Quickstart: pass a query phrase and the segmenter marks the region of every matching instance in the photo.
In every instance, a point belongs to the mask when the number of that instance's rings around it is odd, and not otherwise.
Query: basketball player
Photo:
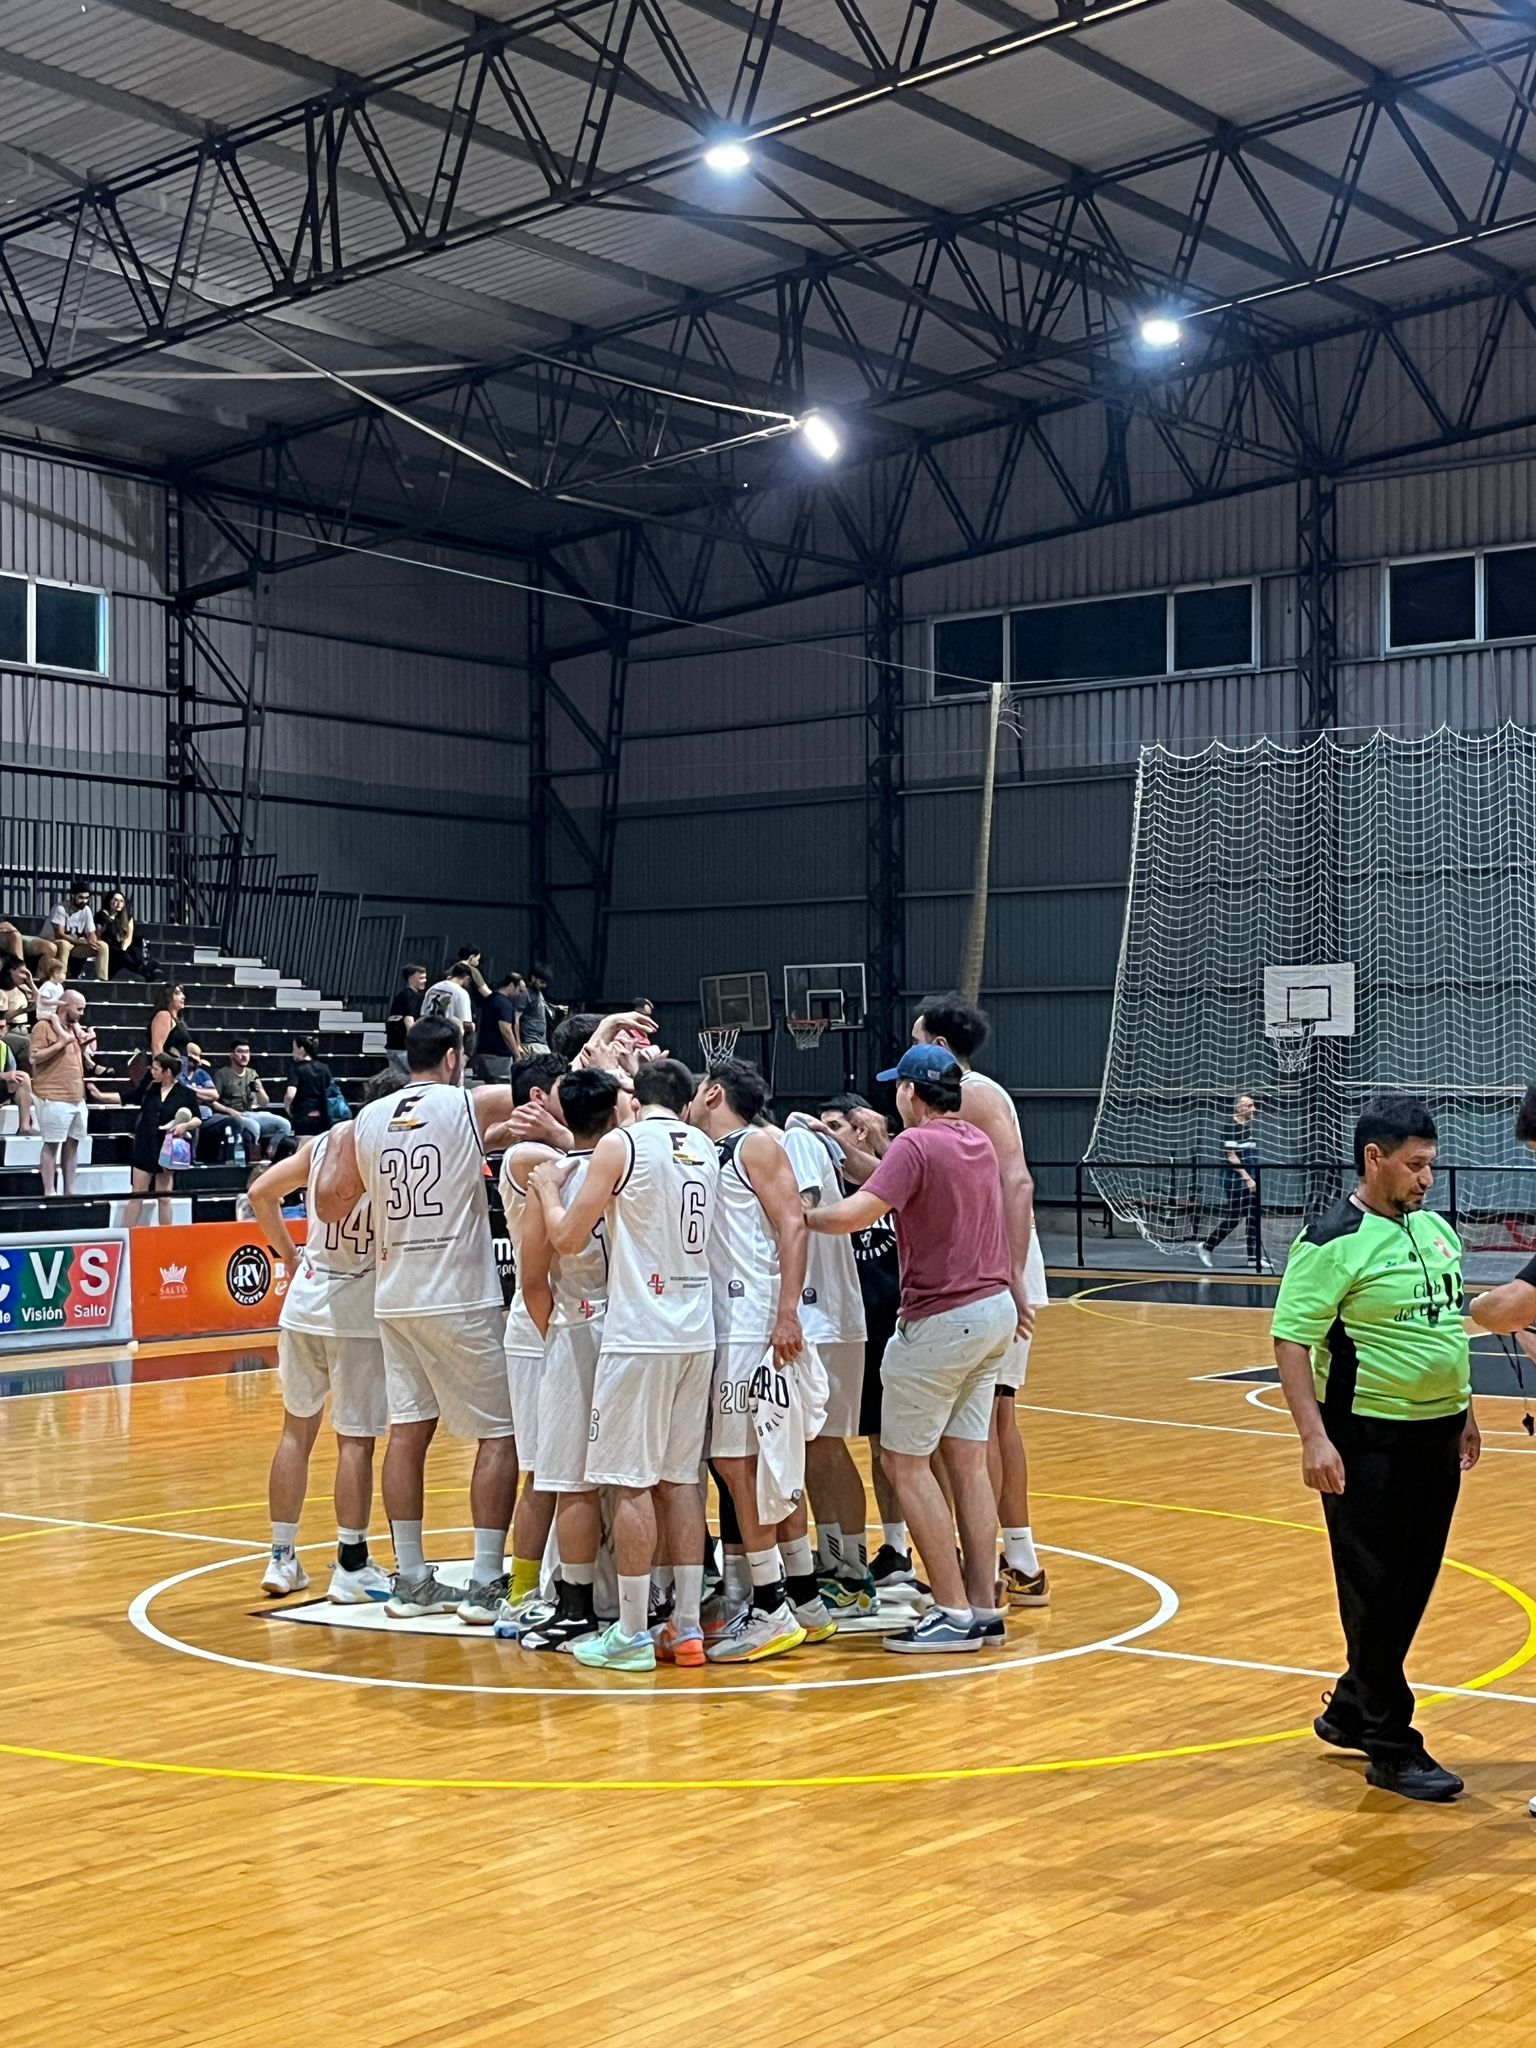
[[[324,1224],[341,1224],[365,1192],[370,1197],[378,1251],[375,1309],[384,1356],[391,1428],[382,1474],[382,1489],[399,1567],[385,1613],[400,1618],[452,1612],[471,1625],[491,1625],[506,1587],[504,1556],[517,1482],[517,1460],[502,1334],[502,1296],[486,1202],[483,1132],[512,1113],[511,1088],[500,1084],[465,1093],[463,1035],[453,1018],[423,1017],[406,1034],[411,1081],[394,1097],[364,1107],[356,1121],[332,1129],[316,1174],[311,1215]],[[440,1420],[451,1435],[478,1441],[470,1491],[475,1550],[470,1585],[462,1597],[438,1579],[426,1560],[423,1543],[424,1461]]]
[[[537,1499],[554,1499],[560,1564],[555,1612],[519,1630],[523,1650],[564,1652],[595,1631],[594,1576],[601,1536],[599,1495],[585,1478],[595,1379],[608,1292],[608,1247],[601,1217],[578,1252],[559,1256],[550,1245],[540,1198],[525,1202],[518,1255],[519,1286],[525,1312],[547,1339],[538,1393],[539,1406],[534,1475]],[[616,1076],[595,1070],[566,1074],[558,1083],[559,1106],[576,1145],[556,1166],[558,1201],[569,1210],[580,1190],[595,1148],[615,1127],[621,1095]],[[520,1455],[530,1457],[520,1435]]]
[[[807,1486],[817,1506],[817,1532],[826,1552],[821,1569],[821,1596],[833,1612],[872,1613],[877,1591],[870,1573],[866,1536],[867,1503],[862,1479],[848,1449],[848,1439],[859,1434],[867,1328],[853,1243],[848,1237],[810,1237],[800,1317],[806,1341],[815,1346],[826,1372],[829,1393],[823,1430],[807,1445]],[[834,1147],[818,1135],[813,1120],[797,1112],[787,1119],[784,1142],[805,1209],[840,1201],[842,1193]]]
[[[531,1614],[546,1612],[539,1600],[541,1564],[554,1516],[554,1495],[534,1488],[539,1390],[545,1355],[545,1337],[526,1311],[521,1243],[527,1208],[528,1175],[543,1161],[563,1157],[573,1141],[562,1114],[556,1090],[566,1062],[549,1051],[530,1055],[515,1066],[510,1085],[515,1109],[507,1133],[525,1121],[521,1113],[531,1109],[547,1120],[548,1138],[511,1143],[502,1158],[499,1191],[516,1274],[516,1287],[506,1320],[504,1346],[518,1456],[523,1478],[512,1526],[512,1570],[505,1600],[499,1605],[494,1624],[498,1637],[514,1640]],[[493,1145],[504,1133],[494,1130],[487,1135]]]
[[[283,1198],[312,1185],[332,1134],[327,1132],[305,1141],[290,1157],[269,1167],[248,1189],[252,1212],[289,1276],[279,1318],[278,1371],[284,1406],[284,1427],[268,1478],[273,1547],[261,1586],[274,1597],[303,1590],[310,1581],[296,1554],[297,1531],[307,1488],[309,1462],[328,1396],[337,1445],[334,1499],[339,1539],[327,1598],[338,1605],[388,1599],[390,1578],[369,1556],[367,1529],[372,1506],[374,1442],[389,1426],[384,1363],[374,1316],[375,1249],[370,1200],[365,1192],[340,1224],[311,1223],[303,1250],[296,1245],[280,1209]],[[401,1084],[391,1071],[384,1086],[391,1093]]]
[[[1048,1303],[1044,1262],[1033,1220],[1034,1184],[1027,1165],[1016,1106],[1006,1090],[989,1077],[973,1070],[969,1062],[990,1035],[988,1014],[955,991],[926,1000],[913,1025],[912,1040],[948,1048],[963,1071],[961,1117],[986,1133],[997,1155],[1011,1250],[1031,1313]],[[1024,1335],[1014,1342],[997,1389],[990,1451],[1004,1550],[999,1578],[1009,1605],[1022,1608],[1043,1608],[1050,1603],[1049,1581],[1034,1547],[1029,1513],[1027,1460],[1017,1418],[1016,1396],[1025,1379],[1032,1338]]]
[[[632,1085],[640,1110],[634,1122],[601,1138],[569,1208],[560,1200],[560,1167],[552,1161],[536,1169],[529,1183],[541,1199],[550,1243],[561,1257],[577,1254],[604,1218],[610,1261],[608,1302],[596,1371],[585,1477],[589,1486],[613,1486],[620,1614],[613,1626],[574,1645],[573,1654],[583,1665],[626,1672],[653,1671],[657,1650],[647,1627],[652,1564],[656,1561],[659,1523],[663,1556],[675,1562],[674,1637],[687,1642],[699,1636],[703,1567],[704,1550],[705,1532],[700,1476],[714,1357],[714,1332],[708,1242],[720,1169],[714,1147],[682,1119],[694,1092],[693,1075],[683,1063],[663,1057],[643,1064]]]
[[[717,1143],[721,1170],[709,1243],[716,1350],[710,1414],[710,1460],[731,1494],[751,1582],[750,1604],[705,1653],[712,1662],[754,1662],[833,1635],[836,1626],[818,1591],[803,1495],[795,1514],[778,1528],[762,1521],[758,1508],[759,1441],[753,1407],[772,1398],[772,1376],[763,1369],[770,1350],[779,1376],[794,1373],[805,1349],[799,1310],[806,1289],[807,1241],[799,1180],[784,1136],[767,1126],[753,1128],[768,1098],[765,1079],[751,1062],[726,1057],[712,1062],[690,1103],[689,1121]],[[825,1160],[820,1141],[800,1133]],[[819,1198],[821,1173],[817,1166],[813,1191]]]

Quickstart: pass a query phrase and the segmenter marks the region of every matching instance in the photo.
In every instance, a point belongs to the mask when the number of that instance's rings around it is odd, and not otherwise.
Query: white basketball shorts
[[[379,1331],[384,1357],[391,1424],[439,1419],[449,1434],[466,1439],[488,1439],[514,1434],[502,1333],[503,1312],[493,1306],[432,1315],[379,1321]]]
[[[574,1326],[552,1326],[539,1383],[535,1483],[540,1491],[577,1492],[588,1490],[586,1467],[592,1432],[592,1413],[602,1327],[601,1320]],[[528,1458],[520,1435],[519,1446],[525,1465]]]
[[[644,1489],[660,1483],[685,1484],[696,1482],[704,1455],[714,1363],[713,1349],[684,1354],[601,1352],[594,1383],[586,1483]]]
[[[382,1349],[378,1338],[329,1336],[280,1328],[278,1338],[278,1374],[285,1410],[296,1417],[307,1418],[318,1414],[330,1398],[332,1428],[340,1435],[374,1439],[385,1434],[390,1419]]]

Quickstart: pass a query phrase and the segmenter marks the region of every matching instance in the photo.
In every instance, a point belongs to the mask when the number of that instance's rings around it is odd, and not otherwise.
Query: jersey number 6
[[[690,1254],[699,1254],[705,1250],[707,1223],[707,1192],[703,1183],[692,1179],[683,1181],[680,1209],[681,1240],[684,1251]]]

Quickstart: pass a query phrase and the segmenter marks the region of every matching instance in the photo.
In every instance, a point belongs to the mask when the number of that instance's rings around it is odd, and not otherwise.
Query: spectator
[[[427,989],[423,997],[420,1014],[424,1016],[447,1016],[460,1024],[461,1029],[467,1036],[473,1024],[474,1013],[469,991],[475,972],[467,962],[454,962],[440,980]]]
[[[138,934],[132,907],[121,889],[107,891],[102,900],[98,929],[108,945],[108,978],[130,974],[146,981],[151,980],[156,970],[146,959],[142,940]]]
[[[537,964],[531,969],[524,992],[517,1000],[517,1023],[520,1048],[519,1057],[528,1058],[549,1051],[550,1007],[546,997],[548,982],[548,968]]]
[[[40,979],[35,984],[34,1014],[38,1018],[55,1016],[66,987],[66,967],[62,958],[56,956],[42,968]]]
[[[523,978],[514,971],[508,973],[482,1007],[476,1044],[477,1059],[481,1075],[487,1082],[504,1083],[509,1082],[514,1061],[520,1056],[515,999]]]
[[[85,1062],[95,1043],[95,1032],[84,1028],[85,998],[76,990],[66,990],[54,1016],[39,1018],[31,1034],[32,1077],[41,1139],[40,1169],[45,1198],[54,1196],[62,1176],[62,1190],[67,1198],[75,1194],[77,1149],[87,1130]]]
[[[173,1171],[161,1164],[166,1139],[179,1120],[189,1130],[195,1126],[199,1107],[193,1091],[180,1079],[181,1059],[176,1053],[160,1052],[152,1058],[150,1082],[141,1104],[131,1152],[131,1177],[132,1197],[125,1213],[125,1226],[134,1228],[141,1221],[145,1197],[152,1189],[158,1196],[158,1221],[165,1226],[172,1221],[171,1198],[174,1187]]]
[[[34,1112],[34,1097],[30,1074],[19,1066],[7,1040],[0,1037],[0,1100],[8,1096],[14,1100],[17,1113],[17,1135],[36,1135],[39,1129]]]
[[[183,1018],[186,998],[184,989],[179,985],[159,985],[154,992],[154,1008],[148,1025],[148,1040],[150,1055],[167,1050],[180,1057],[185,1051],[189,1042],[189,1034]]]
[[[30,1066],[29,1040],[30,1028],[29,1011],[35,1003],[37,985],[18,954],[0,954],[0,1032],[19,1070],[28,1071]]]
[[[328,1100],[332,1079],[329,1069],[316,1059],[316,1043],[307,1037],[297,1036],[292,1040],[292,1060],[284,1096],[284,1109],[295,1135],[301,1138],[315,1135],[330,1128],[331,1120]]]
[[[419,962],[405,965],[402,971],[402,983],[391,1004],[386,1020],[386,1051],[393,1066],[403,1075],[409,1076],[406,1058],[406,1037],[411,1025],[421,1013],[423,995],[427,986],[427,968]]]
[[[39,971],[58,954],[58,946],[53,940],[41,937],[24,937],[15,925],[8,922],[0,922],[0,955],[12,956],[25,964],[33,963]]]
[[[201,1047],[190,1042],[185,1053],[181,1077],[196,1097],[201,1130],[196,1134],[196,1157],[201,1164],[218,1164],[224,1159],[226,1144],[237,1149],[242,1163],[248,1163],[244,1132],[240,1119],[226,1112],[219,1104],[217,1087],[212,1072],[204,1065]]]
[[[259,1159],[264,1149],[270,1158],[280,1143],[292,1133],[287,1118],[272,1109],[265,1086],[251,1064],[251,1049],[248,1041],[240,1040],[232,1046],[229,1062],[216,1072],[215,1083],[219,1104],[233,1114],[244,1128],[247,1161]]]
[[[53,905],[44,924],[43,937],[55,943],[67,971],[72,954],[89,955],[94,958],[97,979],[107,979],[108,941],[97,932],[90,904],[90,888],[83,879],[76,877],[70,884],[68,894]]]
[[[458,949],[454,965],[462,965],[470,969],[469,991],[473,1010],[477,1013],[482,1003],[490,997],[492,991],[484,976],[481,966],[482,953],[479,947],[471,943],[467,943]]]

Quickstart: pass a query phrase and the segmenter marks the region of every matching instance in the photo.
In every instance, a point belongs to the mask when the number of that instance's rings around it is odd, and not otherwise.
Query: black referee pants
[[[1346,1492],[1322,1497],[1348,1659],[1328,1710],[1329,1718],[1358,1738],[1361,1747],[1375,1760],[1392,1764],[1423,1746],[1413,1727],[1414,1698],[1404,1677],[1404,1664],[1440,1570],[1460,1484],[1460,1443],[1466,1416],[1403,1423],[1327,1412],[1324,1423],[1345,1467]]]

